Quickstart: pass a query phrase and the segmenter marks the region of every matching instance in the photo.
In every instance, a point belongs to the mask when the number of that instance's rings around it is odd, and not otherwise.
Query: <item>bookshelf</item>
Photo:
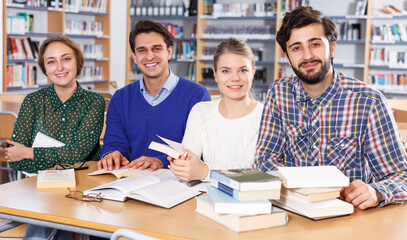
[[[100,89],[107,88],[109,84],[110,64],[109,56],[110,54],[110,0],[99,1],[101,6],[96,7],[84,6],[83,1],[79,0],[64,4],[64,1],[48,1],[59,3],[55,6],[45,6],[18,4],[11,0],[3,1],[3,79],[2,86],[3,92],[8,92],[29,89],[33,90],[50,85],[47,78],[41,71],[37,64],[34,44],[38,48],[42,41],[48,37],[57,36],[67,36],[77,43],[83,51],[85,56],[85,62],[82,74],[77,80],[84,86],[91,87],[96,87]],[[11,46],[17,46],[13,51]]]
[[[170,61],[170,69],[177,75],[195,81],[195,70],[197,41],[195,36],[197,23],[197,16],[189,12],[188,8],[184,6],[182,1],[146,1],[129,0],[128,3],[129,4],[128,33],[129,34],[133,26],[138,20],[149,19],[159,22],[166,26],[174,36],[173,56]],[[127,56],[129,60],[127,66],[128,68],[126,80],[126,85],[136,80],[141,78],[141,74],[138,70],[131,57],[131,50],[128,45],[128,54]],[[160,2],[160,4],[154,4]]]
[[[271,3],[276,5],[275,10],[268,16],[261,15],[240,17],[231,16],[232,8],[228,9],[228,15],[217,12],[215,16],[207,13],[212,6],[210,0],[198,0],[198,16],[190,17],[188,20],[181,16],[182,20],[167,16],[139,16],[135,18],[129,18],[129,23],[137,18],[147,18],[162,22],[166,21],[171,22],[176,21],[196,23],[196,46],[195,69],[195,81],[205,86],[210,90],[217,90],[217,86],[213,79],[209,79],[207,70],[213,67],[213,61],[209,53],[224,39],[234,34],[233,28],[242,29],[248,26],[273,26],[273,35],[266,38],[259,38],[241,35],[236,36],[241,39],[245,39],[252,48],[262,50],[262,60],[257,59],[256,64],[258,69],[266,69],[266,77],[262,80],[257,79],[253,84],[256,99],[261,100],[265,96],[268,86],[277,78],[289,75],[293,73],[288,63],[275,40],[276,30],[280,27],[285,11],[290,11],[297,4],[307,4],[320,11],[325,15],[330,17],[337,24],[339,37],[337,42],[338,46],[334,60],[334,67],[339,71],[357,78],[378,88],[390,97],[405,97],[407,91],[407,70],[407,33],[405,39],[400,40],[377,40],[372,30],[375,26],[403,24],[407,27],[407,14],[393,15],[384,13],[380,9],[393,5],[407,10],[407,4],[405,0],[391,0],[387,1],[371,0],[345,0],[341,1],[311,0],[302,1],[290,0],[265,0],[261,1],[247,0],[242,0],[237,3],[255,4],[260,3]],[[387,54],[396,59],[396,63],[388,61],[380,64],[372,64],[374,49],[385,49]],[[182,66],[186,64],[172,60],[171,68],[177,75],[184,76],[185,69],[178,70],[173,64]],[[208,29],[215,28],[214,32],[221,32],[229,31],[228,35],[208,36]],[[231,4],[237,2],[230,0],[217,0],[216,4]],[[131,71],[130,61],[129,59],[128,76]],[[129,8],[133,1],[129,0]],[[130,60],[130,48],[128,56]]]

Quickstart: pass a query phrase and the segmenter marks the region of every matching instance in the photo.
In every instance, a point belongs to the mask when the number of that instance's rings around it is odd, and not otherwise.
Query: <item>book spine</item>
[[[239,192],[237,190],[233,189],[230,187],[220,182],[218,182],[218,187],[216,188],[223,192],[236,199],[239,200]]]
[[[218,172],[214,171],[211,171],[210,175],[211,179],[218,180],[216,181],[221,182],[226,185],[234,189],[239,190],[240,186],[239,187],[239,182],[238,182],[227,177]]]

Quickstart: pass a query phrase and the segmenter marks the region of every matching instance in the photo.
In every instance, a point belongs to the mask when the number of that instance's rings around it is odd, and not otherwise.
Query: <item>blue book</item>
[[[271,199],[279,199],[280,197],[280,188],[273,189],[269,190],[265,190],[243,191],[239,191],[230,187],[223,183],[213,179],[211,179],[211,186],[234,198],[238,200],[250,200]]]
[[[214,210],[214,212],[218,213],[227,214],[266,214],[271,212],[272,206],[271,202],[265,199],[259,200],[244,201],[240,201],[232,197],[213,187],[208,187],[208,195]]]
[[[213,179],[239,191],[269,190],[281,188],[281,182],[278,177],[272,175],[267,173],[250,169],[233,169],[231,170],[212,170],[210,174],[211,179]]]

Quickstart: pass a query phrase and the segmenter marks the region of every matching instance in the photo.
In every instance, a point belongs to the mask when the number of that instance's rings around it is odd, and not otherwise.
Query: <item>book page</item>
[[[192,186],[188,186],[188,182],[183,181],[179,179],[170,171],[169,171],[157,177],[163,182],[165,181],[172,180],[177,181],[191,188],[201,192],[207,192],[210,185],[210,182],[201,182]]]
[[[183,184],[173,180],[169,180],[167,181],[161,182],[142,188],[132,191],[128,196],[128,197],[143,201],[150,203],[167,208],[172,207],[197,195],[201,193],[200,192],[191,188],[190,188]]]
[[[41,147],[61,147],[65,146],[65,144],[55,139],[44,134],[40,132],[38,132],[35,138],[33,143],[32,148]]]
[[[141,170],[137,169],[127,168],[121,167],[120,169],[108,170],[101,169],[88,174],[86,175],[91,176],[103,174],[112,174],[116,176],[118,178],[126,177],[145,176],[150,175],[155,176],[159,176],[169,171],[168,169],[158,169],[155,171],[150,171],[150,169]]]
[[[158,137],[167,144],[173,149],[177,152],[183,154],[184,152],[183,145],[180,143],[173,141],[170,140],[162,137],[158,135],[155,135]]]
[[[137,177],[132,177],[121,179],[93,188],[84,192],[87,194],[91,192],[95,192],[102,191],[106,189],[114,189],[118,190],[121,194],[127,195],[128,193],[137,189],[146,187],[147,186],[161,181],[157,178],[157,177],[149,175],[145,176]]]

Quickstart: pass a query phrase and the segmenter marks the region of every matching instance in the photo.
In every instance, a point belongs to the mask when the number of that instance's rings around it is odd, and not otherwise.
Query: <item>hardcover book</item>
[[[72,188],[76,186],[76,183],[74,169],[68,169],[66,170],[48,170],[38,171],[37,182],[37,188],[41,189],[42,188],[61,188],[72,187]]]
[[[240,201],[224,193],[213,187],[208,187],[208,196],[213,207],[214,212],[222,214],[230,213],[235,214],[266,214],[271,212],[272,205],[270,201],[265,199],[259,200],[244,201]]]
[[[306,188],[313,187],[311,188],[320,187],[340,187],[349,185],[349,178],[344,175],[336,166],[308,166],[304,167],[277,167],[282,177],[284,187],[289,188]]]
[[[280,188],[273,189],[267,190],[262,190],[244,191],[240,191],[232,188],[223,183],[213,179],[211,179],[211,186],[236,199],[241,201],[267,199],[279,199],[280,197]]]
[[[197,200],[197,205],[196,212],[206,217],[223,225],[236,232],[242,232],[247,231],[264,229],[286,225],[288,218],[286,212],[273,206],[271,213],[267,214],[256,214],[252,215],[238,214],[220,214],[215,212],[211,204],[208,196],[201,196],[196,198]]]
[[[287,189],[283,187],[281,190],[281,195],[285,196],[287,198],[291,198],[295,200],[302,201],[309,203],[310,203],[327,200],[335,199],[339,197],[341,188],[301,188]]]
[[[353,213],[354,209],[353,205],[344,201],[337,199],[322,201],[311,203],[306,203],[302,201],[298,201],[293,199],[285,198],[282,194],[280,200],[273,200],[273,204],[286,209],[293,212],[315,220],[334,217],[338,216],[347,215]]]
[[[233,169],[231,170],[212,170],[210,174],[211,179],[213,179],[226,185],[234,189],[241,191],[268,190],[273,189],[281,189],[281,183],[278,177],[271,175],[267,173],[250,169]]]

